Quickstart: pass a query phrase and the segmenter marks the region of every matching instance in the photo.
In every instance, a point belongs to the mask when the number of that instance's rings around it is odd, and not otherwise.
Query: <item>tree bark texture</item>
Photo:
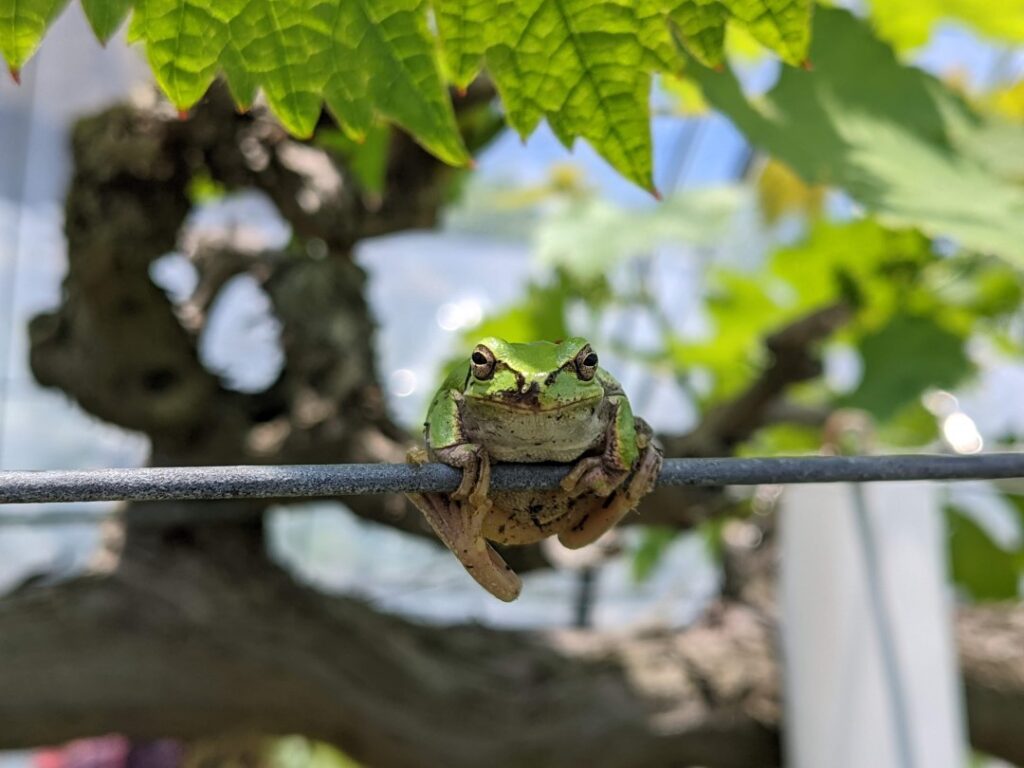
[[[654,767],[696,765],[722,767],[779,765],[780,693],[774,622],[756,607],[728,597],[691,628],[626,634],[590,631],[512,632],[474,626],[434,627],[383,614],[357,600],[327,596],[299,584],[264,560],[257,550],[212,538],[134,548],[113,572],[49,586],[28,587],[0,601],[0,747],[24,747],[113,731],[140,738],[172,735],[190,740],[229,732],[300,733],[335,743],[368,766],[547,766]],[[1014,762],[1024,761],[1019,725],[1024,721],[1024,608],[1017,605],[964,609],[956,622],[973,745]]]
[[[14,594],[0,605],[0,746],[26,746],[115,730],[135,737],[176,736],[190,739],[230,732],[300,733],[336,743],[368,766],[560,766],[773,765],[778,762],[778,711],[771,629],[753,611],[738,605],[724,607],[690,630],[621,637],[571,631],[543,633],[497,631],[478,626],[432,627],[385,615],[360,602],[316,594],[265,563],[198,547],[190,557],[164,547],[124,558],[115,573]]]

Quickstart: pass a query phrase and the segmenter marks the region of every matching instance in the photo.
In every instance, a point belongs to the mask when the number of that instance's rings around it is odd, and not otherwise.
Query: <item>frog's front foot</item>
[[[574,498],[587,493],[592,493],[601,497],[607,497],[620,486],[628,475],[628,470],[619,469],[609,465],[606,461],[604,456],[590,456],[580,459],[563,479],[560,484],[562,488],[569,496]]]
[[[451,495],[451,499],[457,501],[468,501],[470,505],[486,512],[491,506],[489,495],[491,471],[489,456],[482,446],[470,443],[465,443],[435,450],[437,458],[444,463],[463,470],[462,480],[459,486]]]
[[[568,548],[576,549],[594,542],[610,529],[629,512],[636,508],[642,498],[653,489],[662,465],[662,454],[660,448],[652,442],[645,445],[633,472],[625,486],[614,490],[603,499],[593,499],[588,503],[578,505],[568,527],[559,534],[559,541]]]

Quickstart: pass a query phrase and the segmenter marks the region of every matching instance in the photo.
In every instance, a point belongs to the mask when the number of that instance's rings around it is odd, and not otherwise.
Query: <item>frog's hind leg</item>
[[[576,549],[588,545],[598,539],[638,505],[639,501],[652,489],[661,469],[662,457],[660,449],[654,443],[648,443],[644,448],[633,474],[625,484],[605,497],[591,495],[579,497],[575,500],[575,509],[566,527],[559,535],[560,542],[569,549]]]
[[[412,502],[423,514],[437,535],[459,560],[471,576],[482,586],[492,594],[503,601],[510,602],[517,598],[521,590],[521,580],[484,538],[482,532],[483,520],[490,508],[489,500],[485,507],[449,499],[446,494],[436,493],[406,494]]]

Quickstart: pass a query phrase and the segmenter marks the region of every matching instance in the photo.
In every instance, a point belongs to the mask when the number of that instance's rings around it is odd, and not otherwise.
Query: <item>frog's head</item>
[[[597,378],[598,357],[584,338],[571,338],[558,342],[541,341],[528,343],[513,343],[494,337],[480,339],[470,355],[470,371],[464,391],[465,397],[471,401],[484,401],[513,408],[534,411],[549,411],[601,398],[605,391]]]

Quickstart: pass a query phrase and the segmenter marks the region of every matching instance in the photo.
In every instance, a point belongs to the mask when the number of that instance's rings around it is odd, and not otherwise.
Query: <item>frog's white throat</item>
[[[544,410],[467,397],[462,404],[462,418],[465,437],[472,442],[483,446],[494,460],[517,462],[570,462],[603,443],[611,414],[606,401],[599,397]]]

